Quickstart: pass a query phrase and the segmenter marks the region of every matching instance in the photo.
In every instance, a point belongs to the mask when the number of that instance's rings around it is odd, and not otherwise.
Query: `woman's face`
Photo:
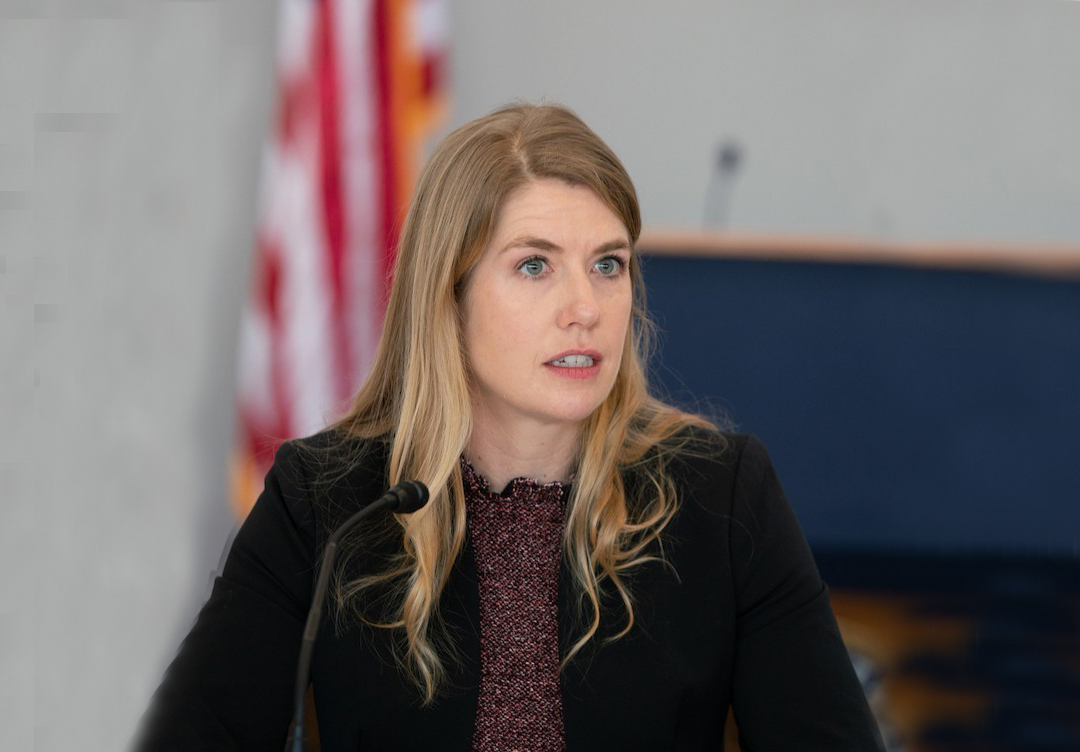
[[[588,188],[572,186],[556,180],[538,180],[511,193],[500,212],[493,236],[469,276],[463,301],[466,357],[471,376],[474,419],[479,426],[488,421],[510,430],[559,424],[577,427],[610,393],[620,365],[632,309],[629,233],[620,219]]]

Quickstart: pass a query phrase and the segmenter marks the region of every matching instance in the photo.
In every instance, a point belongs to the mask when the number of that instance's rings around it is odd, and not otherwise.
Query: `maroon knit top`
[[[466,503],[468,530],[476,561],[480,603],[481,678],[472,747],[477,752],[563,752],[565,748],[562,701],[560,692],[557,605],[564,516],[564,499],[569,488],[557,482],[544,484],[521,478],[512,480],[500,495],[491,492],[486,481],[462,458],[462,471]]]

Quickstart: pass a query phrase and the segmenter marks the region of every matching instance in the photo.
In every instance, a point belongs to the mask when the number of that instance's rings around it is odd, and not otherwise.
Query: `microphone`
[[[304,706],[310,674],[310,667],[314,643],[319,625],[330,573],[339,543],[346,533],[367,517],[383,511],[404,514],[415,512],[427,503],[429,496],[428,487],[417,481],[404,481],[391,488],[378,499],[350,517],[328,537],[303,635],[297,669],[297,675],[294,693],[294,716],[284,752],[303,752],[306,745],[304,726]]]
[[[722,229],[726,228],[736,178],[740,170],[743,159],[743,149],[739,143],[731,138],[718,144],[714,166],[707,189],[704,216],[705,228]]]

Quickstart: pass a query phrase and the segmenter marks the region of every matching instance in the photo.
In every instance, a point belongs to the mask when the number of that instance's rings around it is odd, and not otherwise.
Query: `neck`
[[[476,421],[464,454],[476,471],[486,479],[491,490],[498,494],[515,478],[523,477],[543,483],[555,481],[567,483],[573,471],[578,451],[578,432],[577,427],[553,426],[516,431],[509,427],[485,421]]]

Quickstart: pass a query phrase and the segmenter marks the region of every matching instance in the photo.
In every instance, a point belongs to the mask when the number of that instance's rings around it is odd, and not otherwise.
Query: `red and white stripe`
[[[341,414],[369,368],[382,321],[396,235],[420,147],[415,137],[435,120],[441,93],[432,83],[430,66],[440,67],[445,55],[445,25],[430,19],[443,17],[440,0],[282,0],[278,56],[279,103],[270,143],[266,146],[252,286],[242,323],[237,394],[239,421],[233,495],[237,512],[243,516],[261,488],[261,479],[280,441],[315,432]]]

